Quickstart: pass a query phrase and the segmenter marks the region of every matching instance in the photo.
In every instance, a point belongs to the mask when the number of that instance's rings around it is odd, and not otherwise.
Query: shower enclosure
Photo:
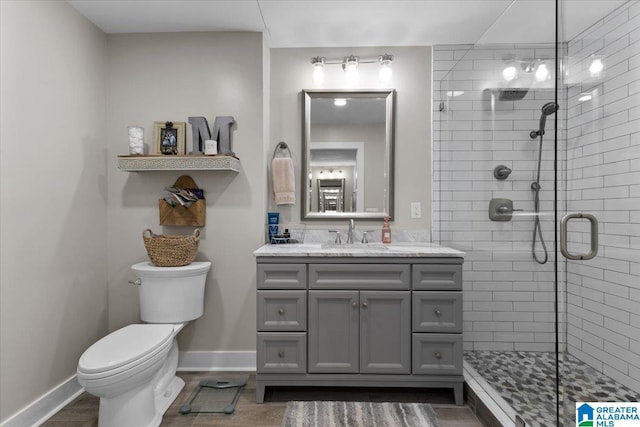
[[[523,43],[518,35],[502,34],[499,44],[489,36],[490,30],[474,45],[443,45],[434,47],[434,177],[433,241],[467,252],[464,267],[464,319],[465,381],[478,389],[498,419],[518,425],[575,426],[576,402],[593,401],[640,402],[640,0],[602,2],[601,13],[576,26],[580,2],[539,0],[511,5],[543,10],[549,21],[536,23],[556,33],[555,40],[544,40],[549,31],[530,32]]]

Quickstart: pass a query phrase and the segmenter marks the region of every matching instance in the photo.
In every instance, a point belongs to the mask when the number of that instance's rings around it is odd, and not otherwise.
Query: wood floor
[[[453,390],[437,389],[430,390],[355,388],[268,388],[265,397],[265,404],[255,404],[255,373],[181,372],[177,374],[186,381],[185,387],[164,415],[161,427],[241,426],[260,427],[280,427],[283,417],[287,401],[292,400],[374,401],[421,402],[430,403],[437,415],[440,427],[484,427],[468,406],[456,406],[453,402]],[[234,413],[230,415],[215,414],[180,415],[179,408],[189,400],[201,380],[206,379],[225,379],[248,377],[248,382],[241,395]],[[98,410],[99,398],[84,393],[43,424],[44,427],[98,427]]]

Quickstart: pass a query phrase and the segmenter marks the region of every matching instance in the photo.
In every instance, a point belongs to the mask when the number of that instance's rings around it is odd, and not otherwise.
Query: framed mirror
[[[371,219],[393,217],[393,200],[394,90],[303,90],[303,151],[301,196],[302,204],[302,219],[331,219],[358,218]]]

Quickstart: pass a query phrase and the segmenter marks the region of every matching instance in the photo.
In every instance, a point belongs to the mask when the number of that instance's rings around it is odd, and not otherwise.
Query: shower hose
[[[545,264],[548,259],[548,254],[546,245],[542,233],[540,221],[540,202],[539,193],[541,188],[540,183],[540,176],[543,140],[543,132],[540,132],[539,136],[540,140],[539,149],[537,169],[537,176],[536,181],[531,184],[531,189],[533,190],[534,212],[534,225],[532,241],[532,254],[535,261],[540,264]],[[536,249],[536,242],[539,236],[544,256],[539,259]]]

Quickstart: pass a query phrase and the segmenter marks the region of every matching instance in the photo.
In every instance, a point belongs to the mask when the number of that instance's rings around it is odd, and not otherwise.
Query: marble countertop
[[[388,244],[375,243],[369,244],[345,244],[339,245],[315,243],[265,245],[253,252],[256,257],[408,257],[455,257],[464,258],[465,252],[431,243],[405,242]]]

